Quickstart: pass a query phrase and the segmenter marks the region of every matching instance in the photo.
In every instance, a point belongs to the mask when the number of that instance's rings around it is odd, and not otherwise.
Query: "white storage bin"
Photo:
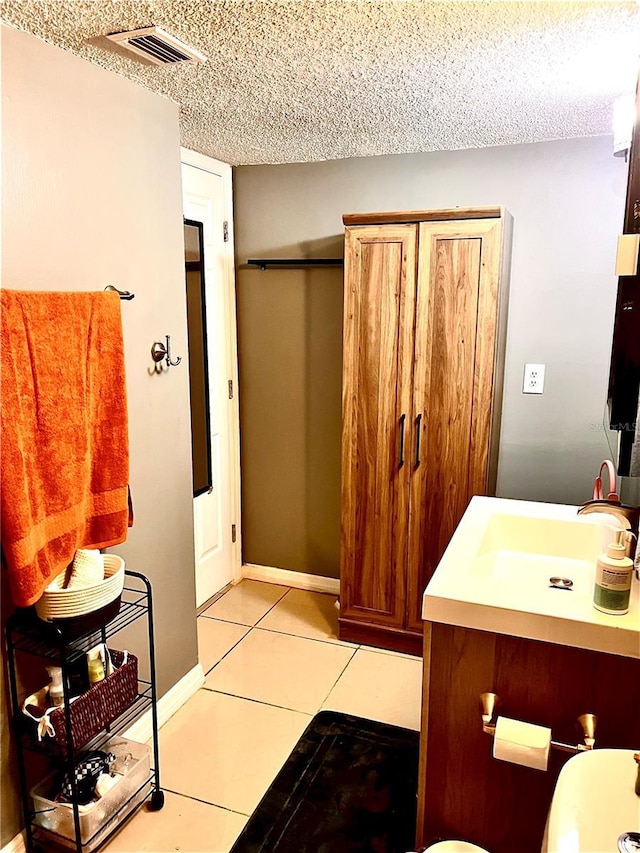
[[[104,565],[104,579],[85,587],[64,588],[65,572],[61,573],[51,582],[35,605],[36,612],[40,619],[47,621],[67,619],[84,615],[106,606],[120,595],[123,590],[125,574],[125,562],[120,556],[105,553],[101,558]]]
[[[81,841],[89,852],[100,843],[105,835],[113,830],[117,824],[145,799],[151,789],[150,770],[150,746],[118,737],[113,739],[102,749],[106,752],[112,752],[117,758],[111,766],[111,771],[121,776],[119,781],[100,799],[86,806],[79,806]],[[34,820],[36,825],[59,836],[55,841],[66,846],[75,847],[74,815],[72,804],[58,803],[48,798],[55,783],[56,774],[52,773],[32,789],[31,794],[36,815]],[[111,817],[130,800],[130,804],[111,824],[105,826]]]

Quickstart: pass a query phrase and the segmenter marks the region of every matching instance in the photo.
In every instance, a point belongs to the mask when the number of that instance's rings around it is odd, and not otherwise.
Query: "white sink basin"
[[[517,584],[519,588],[547,589],[552,575],[572,579],[575,591],[576,584],[592,592],[595,562],[601,550],[600,528],[595,523],[582,523],[581,519],[563,520],[501,513],[497,513],[489,518],[484,535],[475,557],[468,568],[472,577],[480,576],[508,584]]]
[[[636,658],[640,658],[640,583],[634,580],[629,613],[625,615],[605,615],[592,607],[596,561],[602,550],[602,517],[595,514],[577,515],[578,507],[475,496],[470,503],[424,593],[422,615],[425,620]],[[571,590],[554,588],[549,583],[551,577],[569,578],[572,582]]]
[[[548,818],[543,849],[546,853],[618,853],[618,838],[625,832],[640,832],[640,799],[634,792],[637,769],[632,750],[597,749],[574,756],[566,763],[558,778]]]

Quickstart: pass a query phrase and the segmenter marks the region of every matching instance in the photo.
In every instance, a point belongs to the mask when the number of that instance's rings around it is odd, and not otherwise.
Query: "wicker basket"
[[[63,589],[64,573],[60,574],[51,582],[35,605],[36,611],[40,619],[47,621],[72,618],[97,610],[110,603],[122,593],[125,574],[125,563],[121,557],[111,554],[103,555],[105,577],[102,581],[87,587]]]
[[[127,662],[123,664],[124,653],[116,650],[109,650],[115,668],[112,674],[106,677],[74,700],[70,705],[71,726],[74,751],[80,749],[93,737],[131,705],[138,695],[138,659],[129,652]],[[49,718],[56,735],[48,741],[55,744],[64,756],[67,752],[67,743],[65,709],[59,708],[52,712]]]

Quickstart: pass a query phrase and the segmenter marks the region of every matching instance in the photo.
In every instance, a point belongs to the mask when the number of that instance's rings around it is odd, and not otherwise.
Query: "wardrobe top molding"
[[[504,207],[495,206],[491,207],[453,208],[434,210],[402,211],[366,213],[344,214],[342,218],[345,226],[412,223],[426,221],[440,221],[470,219],[479,219],[502,218],[505,213]]]

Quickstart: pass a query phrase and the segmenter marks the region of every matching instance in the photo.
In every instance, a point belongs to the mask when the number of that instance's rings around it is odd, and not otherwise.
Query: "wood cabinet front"
[[[416,222],[408,213],[406,223],[375,222],[346,228],[343,394],[341,580],[340,638],[420,654],[422,628],[421,595],[472,495],[492,493],[492,450],[496,451],[500,397],[495,394],[502,381],[500,348],[503,344],[500,281],[505,215],[452,220],[445,210],[441,221],[433,211],[429,221]]]
[[[472,496],[478,494],[492,494],[496,485],[489,478],[489,453],[491,430],[497,428],[492,418],[494,385],[494,361],[498,313],[498,272],[500,267],[501,221],[496,219],[459,222],[430,222],[420,224],[420,247],[415,332],[415,363],[413,381],[413,418],[420,435],[416,438],[417,451],[410,483],[410,516],[407,627],[421,634],[423,626],[421,616],[422,594]]]
[[[443,838],[459,838],[495,853],[539,853],[556,780],[570,754],[552,748],[546,772],[492,758],[492,737],[482,731],[480,694],[486,691],[498,693],[501,703],[498,714],[551,728],[554,739],[573,745],[583,741],[576,720],[583,712],[597,715],[596,748],[637,749],[640,742],[640,660],[588,650],[425,621],[425,641],[416,850]]]
[[[342,617],[398,627],[404,623],[406,573],[405,569],[408,529],[408,455],[410,426],[406,419],[411,406],[412,326],[415,293],[417,232],[414,226],[401,225],[348,229],[346,237],[346,264],[350,275],[345,287],[342,483],[342,582],[341,587]]]

